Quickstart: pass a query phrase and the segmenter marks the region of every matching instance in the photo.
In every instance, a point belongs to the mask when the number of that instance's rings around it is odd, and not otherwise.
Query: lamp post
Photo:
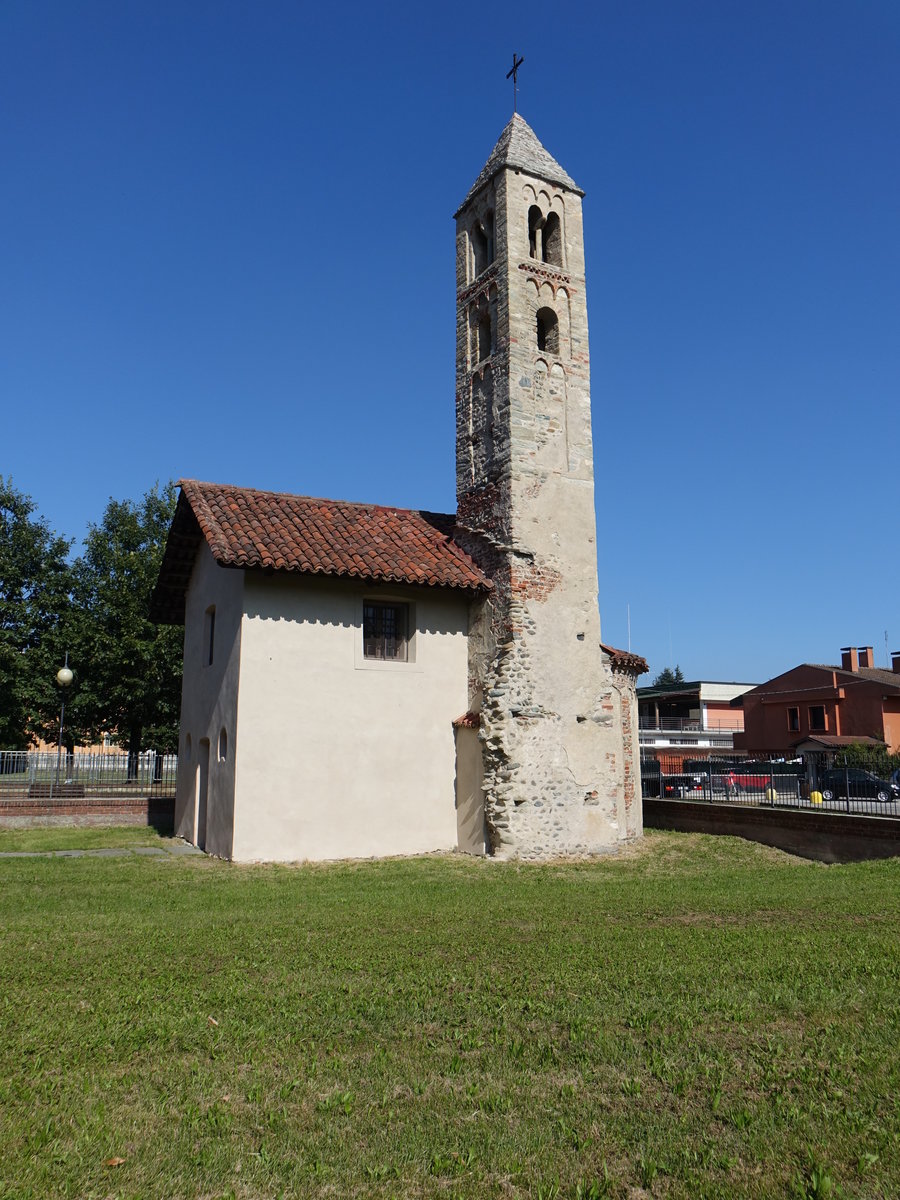
[[[72,682],[74,677],[72,671],[68,666],[68,654],[66,651],[64,666],[56,673],[56,680],[61,690],[61,704],[56,773],[56,787],[59,787],[60,766],[64,724],[65,690]]]

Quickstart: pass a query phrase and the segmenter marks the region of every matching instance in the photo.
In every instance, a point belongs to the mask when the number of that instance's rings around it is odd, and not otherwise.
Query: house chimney
[[[891,654],[893,673],[900,674],[900,651],[892,651]]]
[[[857,672],[859,665],[858,657],[856,648],[851,647],[841,648],[842,664],[842,669],[846,671]]]
[[[868,646],[858,648],[859,660],[859,667],[871,669],[874,665],[873,647]]]

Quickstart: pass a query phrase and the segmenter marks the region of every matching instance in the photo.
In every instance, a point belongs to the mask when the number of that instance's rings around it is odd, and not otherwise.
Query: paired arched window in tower
[[[541,228],[543,221],[543,216],[539,207],[533,205],[529,208],[528,215],[529,245],[530,258],[541,258]]]
[[[474,276],[480,275],[494,260],[494,222],[492,213],[488,211],[483,220],[476,221],[472,229],[471,236]]]
[[[528,212],[529,252],[531,258],[561,267],[563,266],[562,253],[562,229],[559,214],[551,211],[545,219],[540,208],[536,205],[532,205]]]
[[[550,307],[543,307],[537,311],[536,317],[537,349],[542,351],[559,356],[559,324],[557,315]]]
[[[550,212],[544,223],[542,240],[543,262],[562,267],[562,235],[560,218],[556,212]]]

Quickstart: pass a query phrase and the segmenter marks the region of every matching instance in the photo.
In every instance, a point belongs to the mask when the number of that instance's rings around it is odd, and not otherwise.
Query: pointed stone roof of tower
[[[502,132],[492,152],[455,216],[494,175],[506,168],[519,169],[548,182],[557,184],[582,196],[584,192],[546,150],[528,124],[518,113],[514,114]]]

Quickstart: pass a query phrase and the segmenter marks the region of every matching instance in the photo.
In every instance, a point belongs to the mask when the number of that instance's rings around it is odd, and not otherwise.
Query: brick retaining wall
[[[0,798],[0,828],[25,827],[47,825],[120,825],[152,826],[162,832],[172,831],[174,824],[174,797],[138,796],[130,795],[125,797],[106,796],[79,798],[69,796],[50,799],[34,796],[23,798]]]
[[[825,862],[844,862],[900,856],[900,819],[791,809],[763,808],[645,798],[643,802],[644,825],[650,828],[737,836],[781,849],[791,853]]]

